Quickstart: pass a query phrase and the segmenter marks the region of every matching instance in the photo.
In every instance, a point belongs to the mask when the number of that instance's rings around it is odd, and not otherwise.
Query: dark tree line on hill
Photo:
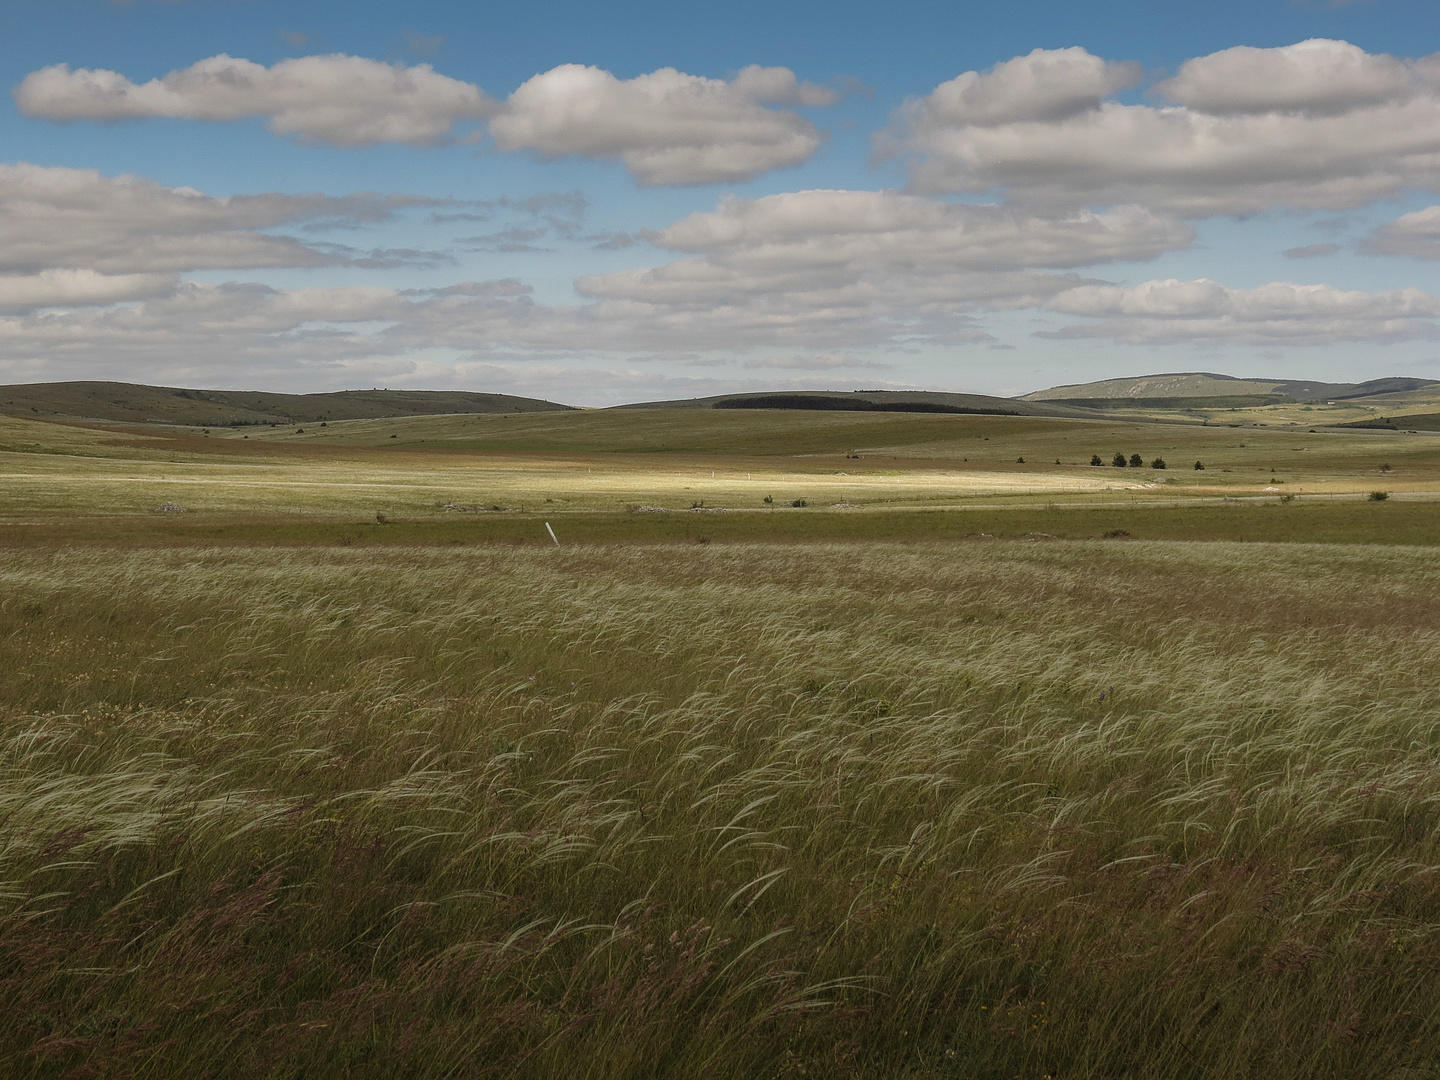
[[[1111,461],[1112,467],[1123,468],[1127,467],[1140,468],[1145,466],[1145,462],[1141,454],[1135,453],[1127,457],[1122,453],[1116,453]],[[1150,464],[1149,468],[1163,470],[1167,468],[1167,464],[1163,458],[1157,456]],[[1099,454],[1094,454],[1089,462],[1091,466],[1100,467],[1105,464]],[[1194,467],[1198,470],[1204,469],[1203,464],[1197,460]]]

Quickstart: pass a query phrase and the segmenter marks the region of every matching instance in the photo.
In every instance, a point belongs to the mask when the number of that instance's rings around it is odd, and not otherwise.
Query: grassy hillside
[[[1272,394],[1233,394],[1231,395],[1192,397],[1175,396],[1153,397],[1104,397],[1096,398],[1078,397],[1053,399],[1053,403],[1112,414],[1135,411],[1148,415],[1162,416],[1175,414],[1186,415],[1285,404],[1292,400],[1286,397]]]
[[[765,456],[819,454],[842,456],[851,449],[868,452],[931,444],[956,445],[1022,433],[1046,434],[1071,432],[1076,425],[1069,419],[973,414],[898,413],[868,410],[712,409],[647,409],[642,413],[628,408],[514,416],[458,415],[309,426],[301,433],[292,428],[256,431],[215,432],[217,437],[318,445],[385,445],[393,441],[410,445],[438,445],[452,449],[675,454],[715,453]]]
[[[1210,373],[1173,373],[1102,381],[1054,387],[1022,396],[1025,401],[1093,402],[1099,407],[1126,400],[1143,400],[1155,407],[1168,400],[1186,399],[1194,401],[1232,397],[1245,398],[1278,398],[1312,403],[1364,398],[1421,390],[1433,392],[1440,390],[1440,384],[1433,380],[1404,377],[1386,377],[1358,383],[1331,383],[1319,381],[1257,379],[1243,379]]]
[[[1232,394],[1216,397],[1069,398],[1045,403],[1078,405],[1104,415],[1144,417],[1152,420],[1194,422],[1250,427],[1285,426],[1302,428],[1352,426],[1405,428],[1404,417],[1435,412],[1440,405],[1440,383],[1397,390],[1394,383],[1424,380],[1375,380],[1369,391],[1318,398],[1293,398],[1280,393],[1261,395]]]
[[[1393,430],[1409,430],[1440,431],[1440,413],[1412,413],[1382,416],[1348,423],[1342,426],[1354,428]]]
[[[1236,395],[1243,396],[1267,395],[1273,392],[1279,381],[1263,379],[1254,380],[1207,373],[1172,373],[1057,386],[1021,396],[1020,400],[1036,401],[1087,399],[1166,398],[1210,398]]]
[[[570,407],[538,399],[453,391],[360,390],[302,395],[247,391],[196,390],[107,382],[70,382],[0,386],[0,415],[94,419],[130,423],[164,423],[202,426],[257,425],[444,413],[511,413],[566,410]]]
[[[1437,563],[1430,551],[1292,546],[1074,543],[629,548],[60,550],[8,553],[0,570],[0,833],[6,860],[0,922],[0,1059],[10,1077],[424,1079],[493,1075],[533,1080],[1160,1078],[1171,1080],[1407,1080],[1440,1070],[1440,835]]]

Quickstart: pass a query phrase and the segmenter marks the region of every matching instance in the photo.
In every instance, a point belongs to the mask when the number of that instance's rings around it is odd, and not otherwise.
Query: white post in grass
[[[545,526],[552,540],[556,546],[559,546],[559,542],[549,522],[545,522]]]

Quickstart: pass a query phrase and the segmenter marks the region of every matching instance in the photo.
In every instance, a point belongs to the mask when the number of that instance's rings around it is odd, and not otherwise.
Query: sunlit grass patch
[[[19,419],[0,418],[0,521],[43,515],[142,515],[169,501],[202,514],[437,516],[452,505],[567,513],[615,513],[630,505],[741,510],[806,502],[807,508],[958,506],[980,499],[1098,501],[1131,498],[1181,500],[1229,495],[1342,495],[1372,491],[1380,479],[1401,498],[1440,492],[1440,441],[1400,433],[1310,434],[1017,417],[660,410],[635,412],[436,417],[339,422],[328,428],[186,431],[154,425],[142,431],[99,430]],[[1091,466],[1116,455],[1143,467]],[[1142,465],[1163,458],[1173,466],[1163,470]]]

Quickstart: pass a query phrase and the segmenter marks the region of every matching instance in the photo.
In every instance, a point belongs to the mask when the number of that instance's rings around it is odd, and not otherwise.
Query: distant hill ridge
[[[1436,380],[1405,377],[1386,377],[1355,383],[1248,378],[1200,372],[1180,372],[1057,386],[1022,396],[1017,400],[1074,403],[1084,402],[1091,407],[1104,400],[1143,399],[1249,397],[1264,395],[1293,400],[1345,400],[1417,390],[1440,385]]]
[[[1013,398],[961,393],[882,390],[838,391],[823,390],[761,391],[621,405],[619,409],[752,409],[938,413],[1097,418],[1111,410],[1199,408],[1233,403],[1245,407],[1283,401],[1350,400],[1401,394],[1440,386],[1440,380],[1390,377],[1352,383],[1241,378],[1211,373],[1186,372],[1059,386]],[[470,413],[514,413],[571,411],[576,407],[542,399],[479,392],[375,389],[303,394],[177,388],[117,382],[80,381],[0,386],[0,414],[41,418],[226,427]]]
[[[1093,410],[1063,404],[984,395],[938,392],[870,390],[866,391],[783,391],[728,394],[699,398],[635,403],[617,407],[624,409],[756,409],[914,412],[1022,416],[1095,417]]]
[[[256,391],[203,390],[111,382],[61,382],[0,386],[0,415],[97,420],[131,423],[164,423],[217,427],[462,413],[513,413],[570,410],[574,407],[534,398],[460,391],[358,390],[310,394],[285,394]]]

